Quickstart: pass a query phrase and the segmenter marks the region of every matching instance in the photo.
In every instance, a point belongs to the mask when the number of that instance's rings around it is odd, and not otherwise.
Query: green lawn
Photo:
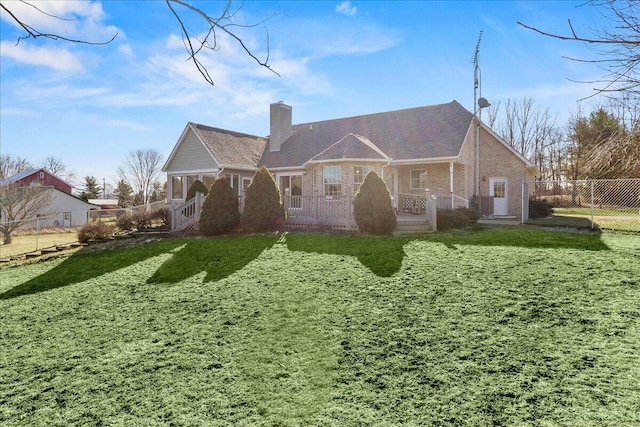
[[[423,238],[372,238],[314,234],[295,234],[225,238],[123,242],[90,247],[65,258],[0,270],[0,426],[501,426],[640,426],[640,237],[620,234],[586,235],[512,228],[471,232],[439,233]]]

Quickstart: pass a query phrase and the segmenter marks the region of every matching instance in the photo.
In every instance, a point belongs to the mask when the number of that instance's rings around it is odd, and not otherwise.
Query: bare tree
[[[66,166],[62,160],[53,156],[48,156],[41,162],[41,167],[53,175],[57,176],[62,177],[62,175],[66,174],[67,170]]]
[[[126,155],[122,165],[118,167],[117,171],[120,180],[124,180],[132,189],[135,194],[141,194],[143,204],[149,203],[153,192],[155,182],[160,180],[163,161],[163,156],[157,149],[139,149],[130,152]]]
[[[0,154],[0,181],[8,178],[20,172],[33,168],[27,159],[17,156],[15,157],[11,155],[7,154]]]
[[[498,101],[494,110],[490,112],[490,120],[493,124],[494,130],[506,141],[522,154],[536,164],[540,171],[544,174],[549,171],[548,158],[548,150],[558,145],[560,132],[556,125],[556,119],[549,114],[549,109],[536,104],[532,98],[526,96],[521,98],[508,98],[503,104]],[[503,105],[504,111],[499,109]]]
[[[195,1],[181,0],[165,0],[167,6],[177,20],[188,56],[187,60],[192,61],[195,67],[209,84],[214,85],[213,80],[200,58],[203,51],[216,51],[220,49],[219,36],[223,34],[228,36],[239,45],[244,52],[259,65],[279,75],[269,64],[269,35],[264,24],[270,17],[253,24],[240,22],[239,13],[242,8],[242,4],[234,8],[233,0],[227,0],[223,2],[209,2],[203,4],[223,4],[222,11],[218,13],[208,12],[203,7],[195,6]],[[0,8],[10,16],[17,25],[25,31],[25,35],[18,37],[17,44],[22,40],[44,38],[91,45],[105,45],[110,43],[118,36],[117,32],[108,40],[98,42],[72,38],[61,34],[43,32],[33,27],[19,15],[9,2],[4,1],[0,3]],[[243,29],[249,29],[264,25],[266,37],[266,53],[261,60],[245,42],[240,35]],[[64,21],[74,21],[79,18],[53,15],[38,7],[37,3],[32,1],[20,0],[21,3],[29,6],[41,13],[52,18]],[[188,27],[183,16],[189,13],[194,14],[200,18],[199,22],[204,24],[202,28],[197,31]]]
[[[12,233],[18,228],[40,216],[48,216],[56,213],[48,208],[53,198],[53,193],[51,187],[46,187],[39,185],[21,186],[15,183],[11,183],[0,187],[0,211],[1,215],[0,226],[0,233],[2,233],[4,244],[10,244],[12,241]]]
[[[635,0],[593,0],[584,4],[596,7],[603,17],[603,22],[609,24],[603,29],[597,29],[591,30],[591,36],[579,35],[574,28],[572,21],[568,20],[569,34],[555,34],[518,22],[521,26],[546,36],[562,40],[582,42],[594,47],[594,51],[601,58],[591,59],[564,57],[570,60],[598,64],[606,74],[599,80],[581,82],[596,85],[594,95],[624,93],[631,94],[637,98],[640,94],[640,75],[637,68],[640,63],[640,3]]]

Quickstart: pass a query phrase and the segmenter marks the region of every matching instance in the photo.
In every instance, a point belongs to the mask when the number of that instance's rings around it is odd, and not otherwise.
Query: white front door
[[[503,216],[508,214],[508,193],[507,178],[490,178],[490,196],[493,196],[494,206],[494,210],[493,214],[499,216]]]

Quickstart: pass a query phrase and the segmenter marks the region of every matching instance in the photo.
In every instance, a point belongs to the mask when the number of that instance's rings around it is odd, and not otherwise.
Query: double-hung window
[[[427,173],[426,169],[419,169],[417,170],[411,170],[410,183],[410,189],[427,189]]]
[[[353,195],[357,192],[361,184],[363,183],[366,176],[373,168],[370,166],[354,166],[353,177]]]
[[[339,199],[342,195],[342,171],[341,166],[323,166],[323,178],[324,194],[325,198],[330,199]]]

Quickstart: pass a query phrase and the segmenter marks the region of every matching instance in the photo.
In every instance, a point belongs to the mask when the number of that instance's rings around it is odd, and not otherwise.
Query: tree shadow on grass
[[[204,282],[214,282],[227,277],[235,272],[240,270],[256,258],[265,250],[273,246],[279,237],[275,235],[262,235],[258,236],[223,237],[219,238],[191,240],[182,248],[176,251],[172,257],[160,266],[156,272],[146,281],[151,284],[178,283],[201,272],[206,271]]]
[[[165,240],[158,242],[140,243],[133,246],[124,247],[114,246],[92,247],[80,250],[57,266],[43,274],[0,294],[0,299],[9,299],[20,296],[34,294],[78,283],[128,267],[134,264],[168,252],[183,244],[182,240]]]
[[[359,236],[339,236],[329,239],[324,234],[287,234],[286,241],[289,250],[313,253],[354,256],[366,267],[379,277],[390,277],[401,269],[403,259],[406,254],[403,247],[406,243],[405,239],[389,237]]]

